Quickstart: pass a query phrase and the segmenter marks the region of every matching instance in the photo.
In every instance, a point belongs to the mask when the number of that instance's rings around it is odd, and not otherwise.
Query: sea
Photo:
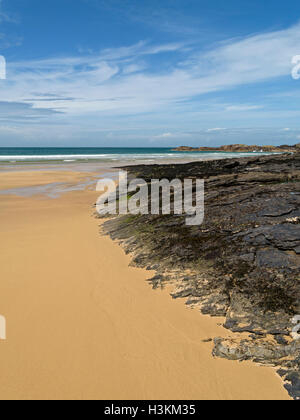
[[[189,152],[183,152],[175,151],[171,148],[81,148],[41,148],[36,147],[32,148],[0,148],[0,163],[9,163],[62,162],[69,163],[74,162],[112,162],[141,161],[147,163],[159,163],[165,161],[188,161],[229,158],[234,157],[250,156],[262,154],[267,154],[258,152],[252,153],[197,152],[193,151]]]

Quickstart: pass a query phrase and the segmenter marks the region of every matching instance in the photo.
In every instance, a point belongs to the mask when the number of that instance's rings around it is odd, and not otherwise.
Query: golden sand
[[[23,197],[0,195],[0,313],[7,319],[7,341],[0,341],[0,399],[289,399],[280,379],[272,368],[258,367],[251,363],[238,363],[212,358],[212,344],[201,342],[205,338],[226,335],[226,331],[217,324],[223,321],[202,316],[195,310],[186,309],[183,301],[173,301],[166,291],[153,291],[145,280],[152,274],[143,270],[129,267],[130,259],[117,244],[99,234],[99,221],[93,217],[93,205],[97,193],[89,190],[68,193],[54,200],[44,197]],[[53,177],[57,183],[57,175],[45,172],[11,173],[0,174],[0,189],[50,182]],[[60,180],[78,182],[79,173],[59,173]]]

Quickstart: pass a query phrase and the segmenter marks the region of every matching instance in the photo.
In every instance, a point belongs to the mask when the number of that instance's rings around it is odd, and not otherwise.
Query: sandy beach
[[[31,195],[6,194],[3,190],[41,186],[57,182],[75,185],[96,178],[96,173],[38,170],[0,172],[0,236],[0,314],[5,316],[7,321],[7,341],[0,341],[0,399],[223,399],[290,399],[274,369],[246,362],[242,364],[213,358],[211,354],[213,344],[202,341],[211,337],[226,336],[227,331],[220,326],[223,320],[210,318],[186,307],[183,301],[173,301],[167,291],[153,291],[146,281],[151,276],[151,272],[129,267],[130,259],[118,244],[99,234],[99,222],[92,213],[97,194],[92,184],[81,190],[68,191],[53,199],[44,194]]]

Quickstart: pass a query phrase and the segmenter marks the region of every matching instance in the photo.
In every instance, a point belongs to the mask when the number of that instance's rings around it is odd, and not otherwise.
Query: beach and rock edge
[[[300,313],[300,153],[232,159],[172,165],[139,165],[122,168],[134,177],[142,178],[149,182],[153,179],[196,178],[205,179],[205,222],[200,226],[186,227],[184,216],[156,216],[150,215],[120,216],[107,220],[103,225],[104,232],[120,242],[127,252],[133,255],[132,265],[156,271],[156,275],[149,280],[155,289],[171,283],[174,289],[173,298],[186,298],[186,304],[212,316],[225,316],[224,327],[234,333],[231,339],[214,338],[214,356],[235,360],[251,360],[266,365],[275,366],[285,383],[285,387],[294,399],[300,399],[300,341],[292,338],[292,318]]]

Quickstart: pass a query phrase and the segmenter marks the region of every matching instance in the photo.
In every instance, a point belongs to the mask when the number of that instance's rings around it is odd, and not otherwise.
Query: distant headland
[[[218,152],[231,152],[240,153],[263,152],[271,152],[269,153],[276,152],[295,152],[300,150],[300,143],[294,145],[271,146],[269,145],[265,146],[251,145],[240,144],[226,145],[218,147],[197,147],[181,146],[173,149],[173,151],[187,152],[188,151]]]

